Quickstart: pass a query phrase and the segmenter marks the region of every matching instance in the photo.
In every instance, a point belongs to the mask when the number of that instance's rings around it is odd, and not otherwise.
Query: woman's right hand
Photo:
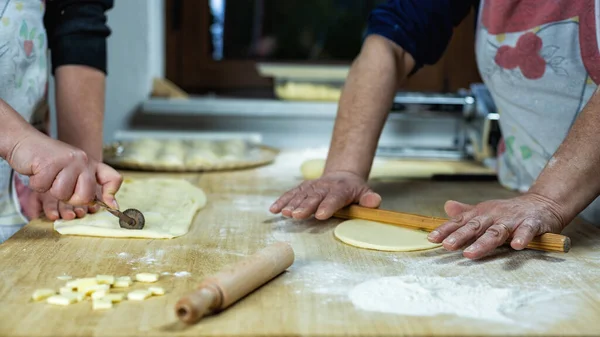
[[[24,135],[17,139],[6,157],[7,161],[12,168],[19,173],[30,177],[29,187],[39,193],[47,192],[57,199],[74,206],[86,205],[94,200],[98,184],[102,189],[102,201],[116,208],[119,207],[114,197],[122,182],[122,176],[111,167],[88,157],[84,151],[49,137],[35,130]]]
[[[290,217],[297,219],[305,219],[314,214],[316,219],[323,220],[330,218],[335,212],[348,205],[353,203],[357,203],[364,207],[377,208],[381,202],[381,196],[371,190],[363,178],[354,173],[345,171],[340,171],[336,172],[330,172],[315,180],[305,181],[295,188],[285,193],[270,207],[270,211],[275,214],[282,213],[283,216]]]

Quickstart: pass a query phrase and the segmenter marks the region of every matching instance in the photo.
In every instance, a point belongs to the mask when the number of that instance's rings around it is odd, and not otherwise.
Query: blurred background
[[[281,148],[328,148],[337,108],[337,103],[349,66],[360,50],[369,14],[382,0],[129,0],[115,2],[115,6],[108,14],[108,22],[112,30],[109,40],[109,71],[104,139],[106,143],[125,139],[163,134],[227,134],[252,139],[266,145]],[[472,86],[480,82],[474,55],[474,32],[475,14],[471,13],[456,30],[443,58],[436,65],[425,67],[409,79],[405,88],[398,94],[381,138],[379,153],[397,156],[445,158],[492,157],[495,147],[494,111],[477,103],[486,99],[476,99]]]

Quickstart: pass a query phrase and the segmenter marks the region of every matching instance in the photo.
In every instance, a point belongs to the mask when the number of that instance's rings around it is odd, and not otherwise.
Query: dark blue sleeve
[[[106,41],[111,32],[106,23],[107,19],[105,12],[113,7],[113,0],[52,0],[46,2],[46,11],[44,21],[48,37],[48,46],[51,51],[52,73],[61,65],[84,65],[95,68],[106,73],[107,68]]]
[[[390,0],[386,3],[378,6],[371,13],[368,20],[367,36],[373,34],[380,35],[396,43],[414,58],[416,64],[411,74],[415,72],[424,65],[430,65],[435,63],[440,59],[452,36],[453,30],[468,14],[474,3],[468,0]]]

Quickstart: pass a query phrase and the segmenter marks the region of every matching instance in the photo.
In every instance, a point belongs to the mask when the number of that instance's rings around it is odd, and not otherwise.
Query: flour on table
[[[190,273],[186,271],[178,271],[180,272],[175,272],[173,275],[176,277],[187,277],[191,276],[191,273]]]
[[[563,311],[567,309],[558,301],[551,301],[555,298],[564,296],[566,292],[554,291],[547,289],[497,288],[482,284],[457,282],[455,278],[407,276],[394,276],[374,279],[359,284],[350,291],[349,297],[354,306],[361,310],[410,316],[426,316],[451,315],[466,318],[512,324],[534,324],[537,316],[551,316],[553,312]],[[537,310],[531,309],[538,306]],[[533,316],[524,318],[528,315]]]

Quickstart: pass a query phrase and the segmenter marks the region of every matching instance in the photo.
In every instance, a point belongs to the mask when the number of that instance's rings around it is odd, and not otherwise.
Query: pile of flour
[[[394,276],[374,279],[358,284],[349,292],[349,297],[354,306],[362,310],[411,316],[423,316],[452,315],[460,317],[504,323],[514,323],[522,320],[518,318],[528,314],[539,316],[539,312],[544,312],[548,320],[552,310],[548,305],[556,296],[565,296],[564,292],[549,291],[545,289],[532,290],[512,288],[495,288],[488,285],[469,284],[458,282],[456,278],[448,278],[432,276]],[[565,307],[556,308],[564,313]],[[543,311],[532,310],[534,307]]]

